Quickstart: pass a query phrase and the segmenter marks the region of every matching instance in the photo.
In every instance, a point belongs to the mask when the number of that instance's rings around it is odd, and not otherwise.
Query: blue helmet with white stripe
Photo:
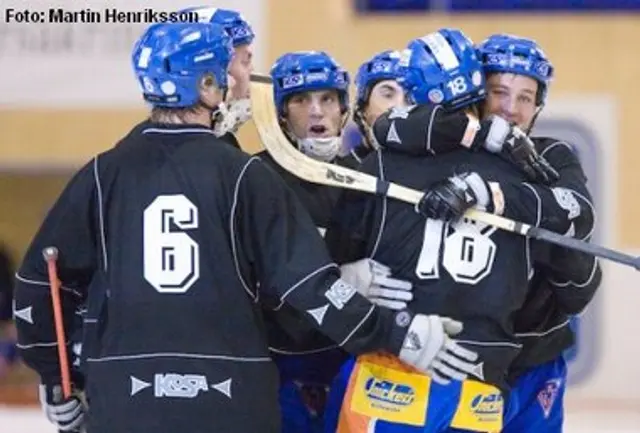
[[[227,90],[227,70],[233,55],[232,41],[222,26],[209,23],[158,23],[149,27],[136,43],[132,55],[132,63],[135,74],[141,86],[144,99],[155,106],[171,108],[181,108],[193,106],[200,101],[200,85],[203,77],[210,75],[215,79],[217,87],[223,90]]]
[[[444,28],[420,38],[412,40],[402,54],[402,58],[399,64],[401,69],[401,76],[398,80],[405,90],[410,101],[416,104],[439,104],[450,110],[457,110],[482,100],[486,97],[485,82],[482,64],[477,56],[475,48],[471,40],[459,30]]]
[[[251,44],[254,39],[255,35],[251,26],[238,11],[211,7],[200,6],[202,7],[194,7],[181,10],[180,12],[197,12],[200,22],[208,22],[218,24],[223,26],[232,40],[234,47]]]
[[[400,76],[401,71],[398,66],[401,55],[400,51],[390,50],[386,50],[375,55],[370,59],[365,62],[359,67],[355,77],[356,93],[356,106],[361,108],[365,106],[367,102],[372,89],[378,82],[386,80],[397,80]]]
[[[546,99],[548,88],[553,78],[554,68],[538,44],[533,40],[505,34],[497,34],[491,36],[476,47],[486,74],[495,73],[509,73],[527,76],[539,82],[539,89],[536,99],[536,105],[543,105]]]
[[[310,91],[335,89],[338,93],[341,108],[343,112],[348,112],[348,89],[350,82],[349,73],[324,51],[299,51],[285,54],[278,58],[272,67],[270,73],[273,83],[275,105],[279,115],[284,117],[286,100],[291,96],[298,93]]]

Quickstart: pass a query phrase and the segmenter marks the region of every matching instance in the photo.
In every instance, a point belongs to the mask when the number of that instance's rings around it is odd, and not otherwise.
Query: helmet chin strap
[[[535,112],[529,125],[526,131],[523,132],[525,132],[527,136],[531,134],[531,132],[540,113],[544,107],[544,103],[537,107]]]

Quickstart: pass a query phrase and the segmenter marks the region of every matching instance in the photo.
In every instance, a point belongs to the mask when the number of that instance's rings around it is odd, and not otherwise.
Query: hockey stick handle
[[[544,229],[536,227],[530,227],[527,235],[533,238],[551,243],[570,249],[579,251],[625,265],[633,267],[637,270],[640,270],[640,257],[630,255],[598,245],[589,243],[578,239],[563,235]]]
[[[250,77],[250,81],[257,83],[270,84],[272,84],[273,80],[272,79],[269,75],[258,73],[251,73]]]
[[[66,344],[66,340],[60,294],[60,280],[58,279],[57,264],[58,252],[57,248],[51,246],[44,249],[42,253],[45,260],[46,261],[51,293],[58,353],[62,383],[63,398],[67,399],[71,397],[71,388],[70,371]]]
[[[554,232],[549,230],[514,221],[503,217],[471,209],[464,214],[470,219],[492,225],[501,229],[570,249],[633,267],[637,270],[640,270],[640,257],[630,255],[608,248]]]
[[[640,258],[598,245],[547,230],[503,217],[474,209],[470,209],[465,214],[466,218],[493,226],[503,230],[550,243],[566,248],[609,260],[640,270]],[[423,193],[419,191],[391,183],[384,187],[378,187],[377,194],[386,196],[413,204],[420,203]]]
[[[294,175],[309,182],[354,190],[391,198],[415,205],[419,204],[425,192],[389,182],[371,175],[347,168],[315,160],[297,151],[284,135],[278,122],[273,104],[271,82],[270,78],[254,74],[252,78],[255,88],[252,88],[252,103],[254,107],[254,121],[264,146],[278,164]],[[575,239],[500,216],[471,209],[464,214],[468,218],[506,231],[552,243],[559,246],[579,251],[640,269],[640,259],[635,257],[581,240]]]

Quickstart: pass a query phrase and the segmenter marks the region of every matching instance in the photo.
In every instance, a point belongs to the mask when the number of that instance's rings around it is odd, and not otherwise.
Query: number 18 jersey
[[[390,267],[395,278],[413,282],[414,299],[408,307],[417,313],[447,316],[464,322],[464,330],[458,338],[462,344],[478,352],[480,356],[476,377],[505,389],[507,368],[521,347],[514,335],[513,316],[525,300],[531,258],[529,240],[465,218],[452,223],[429,219],[417,213],[412,205],[392,199],[356,193],[345,194],[326,238],[334,258],[340,263],[369,257]],[[483,153],[474,153],[464,150],[434,157],[418,157],[384,150],[369,156],[363,163],[363,170],[382,179],[419,190],[425,190],[433,183],[458,173],[476,171],[484,178],[496,182],[519,182],[519,176],[509,164],[495,156]]]

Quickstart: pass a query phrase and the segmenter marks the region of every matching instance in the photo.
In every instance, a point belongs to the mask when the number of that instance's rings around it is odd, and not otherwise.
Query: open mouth
[[[312,134],[317,135],[321,135],[327,132],[327,128],[325,126],[321,125],[314,125],[309,128],[309,129]]]

